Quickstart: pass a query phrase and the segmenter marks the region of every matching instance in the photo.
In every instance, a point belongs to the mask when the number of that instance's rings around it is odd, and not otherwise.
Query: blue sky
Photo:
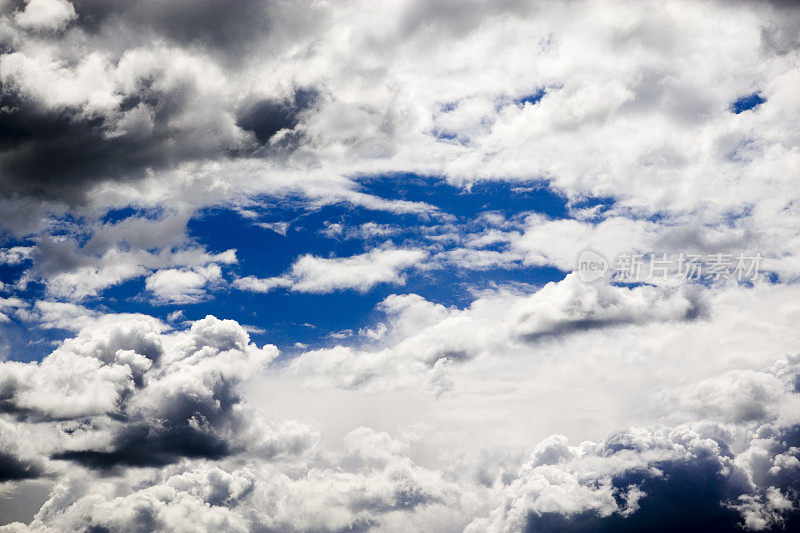
[[[388,241],[399,247],[431,245],[424,237],[452,231],[478,231],[486,225],[475,220],[486,214],[499,215],[508,220],[536,212],[553,219],[568,217],[567,200],[538,182],[525,186],[503,183],[484,183],[465,188],[452,185],[439,178],[406,175],[359,178],[362,191],[385,199],[422,202],[436,208],[436,214],[394,214],[341,203],[309,208],[301,197],[280,199],[254,197],[247,206],[248,216],[242,216],[240,207],[214,206],[196,212],[188,222],[187,237],[213,255],[235,248],[238,263],[225,268],[227,276],[279,276],[302,254],[326,257],[345,257],[360,254]],[[164,318],[176,311],[182,311],[184,320],[195,320],[217,313],[254,328],[250,335],[259,342],[274,342],[283,352],[294,353],[298,342],[313,347],[333,344],[329,334],[371,327],[380,318],[374,307],[391,293],[414,293],[446,306],[465,307],[474,299],[473,292],[509,283],[532,290],[548,282],[562,280],[566,273],[554,267],[524,267],[518,264],[505,268],[466,269],[440,267],[423,271],[409,270],[403,284],[379,283],[365,293],[350,288],[322,294],[297,293],[283,288],[267,294],[250,293],[227,287],[189,305],[154,302],[145,292],[144,279],[134,279],[109,288],[83,304],[89,309],[122,313],[147,313]],[[23,351],[9,350],[10,359],[27,360],[47,354],[51,341],[63,337],[63,331],[19,329],[12,345],[16,348],[31,342],[36,344]],[[390,228],[391,235],[368,238],[324,234],[331,223],[355,229],[367,223]],[[101,219],[104,224],[113,224],[132,217],[160,218],[161,212],[125,208],[108,211]],[[27,265],[6,266],[1,281],[11,286],[20,278]],[[34,283],[22,295],[32,300],[42,293],[42,285]],[[286,229],[257,226],[261,223],[287,223]],[[502,248],[502,243],[486,246],[486,250]],[[581,205],[594,205],[596,201],[588,198]],[[25,245],[24,240],[8,244]]]

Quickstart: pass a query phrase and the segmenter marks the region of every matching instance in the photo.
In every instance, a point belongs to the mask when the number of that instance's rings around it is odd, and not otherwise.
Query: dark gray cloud
[[[296,128],[302,112],[309,109],[319,95],[315,89],[299,89],[288,100],[262,99],[239,113],[239,126],[255,135],[257,146],[233,139],[224,130],[225,109],[214,110],[219,119],[217,135],[210,135],[207,124],[194,128],[180,124],[185,117],[205,113],[200,104],[202,89],[190,80],[169,91],[154,88],[154,79],[141,79],[135,91],[124,96],[118,109],[108,114],[94,113],[75,107],[49,109],[12,87],[0,84],[0,185],[0,193],[7,196],[31,196],[43,199],[79,202],[92,186],[104,181],[135,181],[145,176],[147,172],[173,168],[183,162],[249,156],[259,149],[258,155],[271,155],[271,148],[262,148],[278,130]],[[144,115],[150,118],[147,129],[122,124],[127,118]],[[301,139],[295,136],[280,144],[281,151],[296,148]]]
[[[504,0],[493,2],[450,0],[445,0],[434,2],[411,2],[404,11],[400,26],[402,33],[406,35],[435,28],[437,35],[440,31],[450,38],[459,38],[475,30],[489,18],[496,16],[510,16],[522,18],[526,18],[536,11],[536,4],[522,0]]]
[[[551,329],[546,331],[538,331],[530,333],[521,333],[521,338],[528,342],[557,339],[564,336],[594,330],[639,324],[644,319],[640,316],[631,315],[622,317],[609,317],[587,318],[568,320],[553,325]],[[701,296],[701,292],[691,292],[686,294],[689,305],[682,313],[668,318],[660,317],[656,318],[644,317],[645,321],[661,320],[690,321],[701,319],[707,317],[709,312],[708,304]]]
[[[101,115],[86,117],[77,109],[48,110],[10,88],[0,85],[0,102],[5,111],[0,115],[0,190],[5,195],[21,195],[75,201],[93,184],[102,180],[126,178],[135,179],[142,177],[148,168],[161,168],[169,162],[170,154],[159,140],[166,132],[144,135],[130,133],[111,138],[106,135],[113,126],[110,118]]]
[[[261,146],[265,145],[281,130],[285,129],[292,130],[298,125],[302,113],[312,107],[320,96],[319,91],[313,88],[298,88],[289,99],[276,99],[270,98],[259,100],[241,109],[237,117],[237,125],[247,131],[252,131]]]
[[[638,510],[627,516],[616,514],[601,516],[591,511],[569,516],[557,513],[529,514],[525,528],[526,533],[537,533],[569,531],[578,533],[589,532],[614,533],[647,531],[666,533],[677,531],[691,531],[721,533],[741,530],[745,524],[744,516],[733,506],[741,496],[752,493],[743,472],[730,472],[715,454],[702,454],[697,457],[672,461],[662,461],[649,464],[647,469],[634,470],[614,478],[613,485],[619,495],[633,484],[646,494],[638,503]],[[783,515],[783,521],[762,529],[762,531],[794,531],[800,524],[800,510],[794,510]],[[795,475],[790,483],[772,485],[793,491],[799,486]],[[791,445],[800,444],[800,440],[790,440]],[[621,507],[625,503],[617,496],[618,503]],[[613,444],[608,451],[616,453]],[[798,429],[794,428],[790,432],[796,434]]]
[[[179,0],[167,3],[156,0],[78,0],[73,3],[78,16],[76,25],[92,35],[101,36],[113,42],[118,39],[111,33],[118,28],[133,29],[142,36],[159,37],[181,46],[194,46],[221,53],[228,57],[239,56],[256,48],[263,37],[270,33],[274,24],[271,10],[275,9],[275,3],[256,0]]]
[[[158,417],[127,416],[124,411],[115,417],[124,423],[115,434],[110,449],[69,451],[56,454],[52,458],[71,460],[94,468],[108,468],[120,465],[141,466],[157,466],[172,463],[184,457],[196,457],[218,459],[242,450],[242,446],[229,441],[243,423],[233,409],[241,400],[233,389],[234,383],[222,380],[214,384],[212,396],[203,399],[189,393],[172,395],[158,411]]]
[[[33,479],[41,476],[43,472],[39,466],[31,463],[12,454],[0,450],[0,482],[29,479]]]
[[[772,0],[767,3],[772,12],[770,16],[761,29],[761,37],[762,51],[767,55],[785,55],[800,48],[800,15],[797,2],[793,0]]]
[[[203,146],[193,140],[192,132],[179,130],[170,124],[171,119],[186,108],[188,87],[182,92],[156,94],[144,82],[139,91],[124,98],[119,115],[88,114],[79,108],[48,109],[12,87],[0,85],[0,101],[3,111],[0,115],[0,189],[4,195],[29,195],[49,199],[77,200],[92,185],[102,180],[139,179],[150,169],[156,170],[173,165],[183,160],[204,157]],[[140,105],[151,112],[153,128],[149,131],[127,130],[118,135],[112,135],[124,113]]]
[[[301,6],[271,2],[204,0],[199,2],[111,1],[82,0],[74,4],[77,16],[60,32],[0,31],[0,55],[15,64],[18,70],[6,68],[0,86],[0,194],[7,198],[22,198],[81,203],[94,185],[110,181],[136,182],[149,173],[172,169],[183,163],[282,154],[299,146],[302,137],[290,135],[270,149],[263,146],[279,129],[297,127],[302,112],[308,110],[319,95],[317,89],[303,88],[289,94],[227,97],[219,86],[211,87],[222,76],[236,76],[255,52],[271,54],[270,47],[280,47],[280,39],[271,39],[273,12],[282,20],[280,33],[294,27]],[[59,68],[55,75],[70,84],[85,65],[86,55],[105,56],[107,72],[94,72],[94,84],[104,86],[102,101],[61,96],[63,89],[32,82],[40,68]],[[41,49],[54,45],[57,40],[59,53],[51,58],[55,63],[34,59]],[[23,2],[6,5],[7,22],[26,7]],[[205,79],[206,71],[218,72],[213,79]],[[178,67],[174,58],[184,58],[184,65]],[[238,117],[245,131],[234,126]],[[69,89],[86,93],[86,87]]]

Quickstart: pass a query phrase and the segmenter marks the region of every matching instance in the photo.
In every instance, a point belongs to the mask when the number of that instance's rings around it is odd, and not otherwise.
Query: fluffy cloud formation
[[[295,261],[287,275],[274,278],[261,279],[250,276],[235,280],[233,284],[239,289],[257,292],[266,292],[281,287],[287,287],[296,292],[322,293],[350,289],[365,292],[378,283],[404,284],[403,270],[410,268],[424,260],[428,254],[423,250],[386,247],[349,257],[337,258],[324,258],[307,255],[302,256]]]
[[[679,211],[717,204],[721,212],[750,197],[754,203],[769,202],[770,190],[750,186],[768,174],[781,175],[796,162],[787,142],[798,134],[789,116],[796,107],[794,58],[797,52],[796,10],[779,3],[766,4],[709,2],[666,4],[654,11],[631,1],[615,6],[514,2],[471,6],[467,16],[454,6],[435,9],[415,0],[384,6],[243,2],[232,8],[213,2],[167,10],[146,3],[114,4],[83,2],[74,8],[64,1],[35,1],[24,7],[10,2],[3,7],[3,95],[14,111],[4,114],[8,133],[2,154],[5,190],[74,200],[107,178],[126,183],[196,164],[226,182],[226,174],[251,185],[252,174],[237,162],[257,160],[262,171],[257,188],[273,188],[277,169],[294,174],[302,187],[313,187],[313,168],[340,175],[397,171],[444,175],[458,183],[483,178],[546,179],[572,197],[613,195],[638,208]],[[756,109],[733,114],[732,102],[759,91],[764,102]],[[730,31],[710,31],[709,19],[720,21]],[[65,34],[27,30],[33,28],[62,28]],[[61,163],[51,169],[42,162],[56,159]]]
[[[690,423],[674,427],[634,428],[616,433],[599,443],[586,442],[570,447],[566,438],[558,435],[548,438],[535,447],[528,462],[521,467],[518,477],[503,490],[502,503],[489,518],[474,521],[467,531],[499,531],[620,528],[629,527],[636,529],[659,527],[668,515],[670,527],[702,528],[715,531],[732,530],[740,526],[753,530],[781,528],[787,518],[795,525],[799,517],[795,490],[800,479],[800,467],[797,429],[800,403],[795,384],[799,369],[797,356],[793,356],[764,371],[734,372],[686,388],[678,394],[705,396],[698,401],[689,400],[697,409]],[[740,407],[747,403],[754,410],[742,418]],[[767,395],[754,383],[767,382],[771,390]],[[717,399],[705,397],[711,390],[723,396]],[[718,412],[715,403],[724,409]]]
[[[394,529],[416,522],[415,512],[431,506],[446,514],[448,504],[458,497],[457,487],[437,474],[415,465],[404,454],[404,445],[384,434],[361,428],[347,435],[345,446],[336,462],[284,473],[277,465],[254,460],[245,467],[225,469],[201,463],[171,467],[160,472],[154,471],[127,479],[106,480],[94,486],[77,477],[65,478],[54,490],[54,495],[42,508],[29,527],[7,526],[6,531],[27,530],[35,531],[76,530],[97,527],[126,530],[146,526],[155,529],[217,531],[287,530],[292,531],[333,531],[370,528],[382,523]],[[112,483],[124,495],[109,498]]]
[[[652,323],[691,321],[703,317],[706,305],[699,293],[690,289],[661,289],[649,286],[630,288],[583,284],[574,273],[562,281],[548,284],[532,294],[522,294],[507,290],[489,294],[477,299],[466,309],[450,309],[428,301],[417,295],[391,295],[379,305],[387,316],[390,327],[382,330],[363,332],[364,336],[378,338],[377,345],[358,350],[343,346],[306,352],[289,364],[292,372],[311,377],[316,382],[345,387],[384,386],[418,380],[419,374],[429,374],[438,388],[447,385],[436,377],[450,363],[528,350],[531,344],[604,328],[621,328]]]
[[[147,523],[156,528],[246,531],[254,529],[333,530],[373,526],[381,517],[411,513],[419,507],[443,505],[459,495],[458,487],[438,473],[418,466],[406,456],[407,444],[364,427],[349,433],[341,450],[335,454],[320,449],[301,462],[296,462],[318,440],[314,426],[297,421],[271,425],[241,402],[236,385],[264,367],[278,354],[273,346],[256,347],[239,324],[209,316],[184,331],[170,331],[161,321],[142,315],[108,315],[81,329],[40,363],[3,362],[0,384],[2,439],[0,443],[0,483],[57,474],[60,480],[52,489],[51,496],[25,530],[44,531],[98,527],[133,530]],[[103,477],[77,473],[81,466],[106,471]],[[23,526],[13,524],[2,529],[14,531]]]
[[[160,270],[149,276],[145,282],[146,289],[152,292],[158,301],[174,303],[194,303],[206,297],[205,286],[217,282],[221,279],[221,268],[216,263],[208,266],[195,269],[170,269]]]
[[[21,28],[32,30],[55,30],[62,29],[72,20],[76,18],[76,13],[72,4],[66,0],[29,0],[26,5],[24,10],[16,13],[14,17],[14,22]]]
[[[715,2],[667,3],[654,10],[629,1],[614,5],[505,2],[490,6],[475,3],[467,16],[452,6],[432,10],[425,2],[409,1],[380,6],[242,2],[233,8],[215,1],[167,10],[147,2],[37,2],[5,2],[0,12],[4,140],[0,144],[2,225],[16,234],[35,235],[45,248],[51,231],[42,221],[66,208],[94,218],[113,207],[177,208],[187,220],[199,207],[227,202],[246,205],[253,194],[300,195],[313,204],[345,201],[370,208],[430,214],[431,207],[365,193],[357,185],[362,176],[386,175],[399,180],[409,172],[438,176],[461,186],[484,180],[542,181],[572,204],[574,219],[595,217],[596,229],[581,227],[578,221],[550,221],[503,252],[487,249],[455,249],[439,254],[437,260],[450,266],[482,270],[532,265],[574,266],[565,246],[553,250],[551,234],[615,245],[619,233],[636,235],[623,249],[676,226],[736,226],[748,235],[747,243],[771,252],[769,268],[788,278],[798,277],[797,192],[788,178],[796,166],[797,125],[789,118],[796,107],[797,10],[782,3]],[[60,262],[60,272],[30,272],[52,286],[51,297],[92,297],[103,288],[165,268],[190,269],[201,265],[171,265],[148,256],[156,249],[162,258],[187,232],[184,224],[163,224],[156,247],[79,254],[80,263]],[[586,197],[614,198],[613,208],[579,206]],[[81,280],[97,279],[99,287],[74,287]],[[731,30],[710,31],[710,19]],[[733,103],[742,100],[760,104],[749,109]],[[377,227],[360,233],[371,239]],[[264,290],[275,284],[249,283]]]
[[[47,425],[53,429],[49,445],[51,458],[69,459],[95,466],[108,467],[120,464],[162,464],[175,461],[182,457],[220,457],[236,451],[242,444],[235,437],[246,428],[235,386],[277,357],[277,350],[271,346],[259,348],[249,342],[248,334],[236,323],[209,317],[193,323],[189,331],[168,333],[163,323],[145,315],[111,315],[96,319],[40,362],[27,363],[3,361],[0,382],[0,411],[19,421]]]
[[[234,387],[274,358],[275,349],[254,347],[238,323],[207,317],[184,331],[172,332],[155,319],[139,315],[108,316],[69,339],[40,364],[3,363],[2,480],[19,484],[47,473],[59,473],[49,497],[29,523],[0,526],[5,531],[49,531],[93,528],[249,531],[255,529],[302,531],[369,529],[397,531],[410,527],[436,531],[506,531],[652,527],[666,523],[693,528],[762,530],[796,523],[798,504],[794,491],[800,475],[798,356],[788,356],[765,368],[727,373],[678,388],[663,387],[653,393],[664,411],[659,424],[616,431],[599,442],[586,441],[572,446],[564,435],[553,435],[530,447],[528,460],[450,443],[457,456],[468,452],[469,463],[436,455],[421,463],[413,434],[400,438],[362,426],[349,431],[334,447],[321,446],[313,426],[292,420],[268,425],[237,397]],[[99,365],[106,371],[84,372],[89,364]],[[53,454],[48,462],[34,456],[34,452]],[[101,478],[85,468],[106,468]],[[37,434],[35,450],[26,444]],[[66,460],[76,465],[69,471],[63,468]]]

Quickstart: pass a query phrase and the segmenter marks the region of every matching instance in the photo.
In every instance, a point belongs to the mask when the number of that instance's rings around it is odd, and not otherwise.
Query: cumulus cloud
[[[44,462],[41,458],[32,453],[28,443],[33,436],[23,428],[13,423],[0,419],[0,427],[3,431],[0,440],[0,484],[9,481],[36,478],[43,475],[45,471]]]
[[[156,300],[160,302],[182,304],[195,303],[205,298],[207,294],[205,290],[206,286],[220,281],[222,277],[222,272],[219,265],[214,264],[196,269],[168,269],[160,270],[149,276],[145,281],[145,288],[154,295]]]
[[[481,476],[459,464],[432,469],[416,463],[410,442],[362,426],[347,433],[335,451],[319,449],[298,463],[291,458],[309,447],[308,428],[292,422],[271,430],[257,424],[248,426],[249,452],[212,462],[202,455],[156,469],[117,472],[95,479],[77,472],[63,476],[29,525],[10,524],[6,531],[83,529],[89,527],[128,529],[148,524],[154,528],[245,531],[261,528],[304,531],[376,528],[393,531],[409,526],[436,530],[499,531],[658,527],[666,523],[688,528],[733,529],[741,525],[752,531],[790,525],[797,521],[795,488],[798,478],[797,395],[798,357],[790,356],[751,374],[775,381],[775,398],[756,398],[755,402],[779,404],[780,410],[761,409],[756,417],[744,419],[732,412],[706,418],[700,410],[675,425],[633,427],[611,433],[599,442],[586,441],[571,445],[564,435],[552,435],[531,446],[528,459],[520,462],[497,453],[482,456]],[[212,338],[216,349],[240,349],[245,338],[231,325],[208,319],[194,324],[190,336],[174,339],[176,346],[208,346]],[[681,394],[728,388],[746,394],[749,386],[733,374],[697,383]],[[6,475],[37,475],[41,465],[4,469]],[[11,431],[3,431],[5,439],[21,430],[20,423],[5,422]],[[276,461],[275,447],[289,454],[285,462]],[[15,448],[15,464],[23,463],[21,451]],[[146,448],[153,443],[147,439],[138,443]],[[708,401],[701,398],[696,405],[701,409]]]
[[[165,464],[185,456],[222,457],[245,445],[234,436],[247,429],[235,386],[270,362],[278,353],[272,345],[258,348],[250,342],[248,334],[236,322],[208,317],[193,323],[188,331],[169,332],[163,323],[145,315],[110,315],[96,319],[40,362],[3,362],[0,383],[1,411],[17,420],[49,424],[54,428],[52,458],[68,459],[99,467],[108,467],[118,464]]]
[[[717,531],[738,529],[761,530],[784,527],[788,519],[792,525],[798,520],[795,490],[800,472],[797,467],[797,393],[794,382],[798,371],[798,358],[793,356],[778,362],[770,369],[751,372],[752,381],[770,381],[772,398],[760,395],[736,373],[704,381],[675,393],[690,396],[714,390],[724,396],[719,402],[730,404],[733,409],[721,416],[714,405],[718,401],[708,396],[695,403],[699,410],[686,419],[693,421],[673,427],[633,428],[612,434],[600,443],[585,442],[569,447],[566,437],[558,435],[546,439],[536,446],[516,479],[503,489],[502,503],[487,518],[477,519],[467,531],[496,531],[586,529],[650,528],[669,523],[670,527],[701,528]],[[736,406],[740,399],[761,406],[744,418]],[[774,403],[793,412],[788,418],[768,409]]]
[[[38,530],[99,528],[128,529],[146,526],[154,529],[249,531],[256,529],[271,530],[314,531],[362,530],[382,523],[398,528],[415,520],[414,514],[421,508],[441,506],[458,494],[452,483],[408,460],[403,445],[386,434],[360,428],[347,435],[344,449],[335,457],[336,462],[303,469],[288,475],[269,463],[253,462],[244,467],[219,467],[200,463],[176,466],[131,479],[115,479],[92,484],[77,476],[66,477],[53,491],[53,497],[43,506],[27,529]],[[114,498],[104,490],[114,483],[123,495]],[[7,526],[6,530],[15,531],[22,528],[20,524]]]
[[[630,1],[618,6],[506,3],[496,6],[473,5],[469,17],[409,0],[390,7],[338,6],[282,2],[266,5],[246,1],[222,10],[218,1],[168,10],[145,3],[113,4],[40,0],[6,16],[3,93],[9,102],[2,168],[26,181],[4,179],[3,186],[13,192],[75,199],[104,179],[126,182],[189,163],[221,162],[217,174],[223,181],[231,159],[261,159],[263,148],[289,163],[287,169],[310,170],[322,166],[339,175],[396,171],[443,175],[457,183],[479,179],[546,179],[572,198],[609,195],[650,211],[696,209],[713,200],[723,212],[744,197],[767,202],[769,190],[749,187],[764,171],[791,168],[793,154],[780,147],[798,133],[787,117],[798,102],[792,97],[795,10],[775,3],[757,8],[748,3],[702,2],[673,9],[669,3],[655,12]],[[61,27],[72,18],[60,51],[49,47],[50,33],[21,34],[34,4],[42,4],[37,24]],[[732,114],[731,103],[758,90],[766,101],[753,112]],[[707,22],[711,17],[741,31],[710,32]],[[413,94],[400,89],[413,80],[428,80]],[[44,156],[59,156],[60,166],[47,169]],[[343,29],[356,39],[341,40]]]
[[[25,29],[38,30],[52,30],[63,29],[67,24],[77,16],[74,8],[72,4],[66,0],[28,0],[24,9],[15,15],[14,20],[17,25]]]
[[[5,530],[54,530],[99,527],[124,529],[149,523],[153,528],[322,530],[419,528],[429,530],[512,531],[532,529],[643,527],[666,523],[690,527],[731,528],[741,523],[753,531],[795,522],[798,465],[799,361],[794,354],[772,363],[708,374],[687,384],[663,371],[639,404],[653,403],[644,425],[610,432],[603,440],[574,443],[558,433],[536,443],[507,434],[512,449],[528,448],[529,458],[484,448],[492,439],[454,444],[458,419],[472,429],[482,416],[463,394],[454,404],[446,394],[459,395],[471,376],[478,383],[496,383],[505,373],[497,358],[521,351],[520,358],[509,359],[511,375],[521,378],[538,365],[559,387],[569,382],[542,351],[548,344],[563,358],[582,344],[560,345],[570,339],[596,345],[596,334],[618,330],[617,347],[640,341],[641,328],[650,327],[650,336],[675,336],[681,329],[663,329],[664,320],[714,328],[713,320],[687,321],[692,297],[656,287],[592,287],[568,279],[528,295],[487,295],[465,310],[449,309],[413,296],[394,296],[381,304],[388,315],[386,331],[368,342],[387,342],[383,355],[330,351],[312,360],[305,355],[289,365],[293,372],[337,367],[335,375],[355,382],[326,385],[362,388],[366,384],[396,387],[397,377],[408,376],[407,386],[452,380],[449,391],[427,411],[447,415],[451,424],[434,423],[436,417],[393,435],[361,426],[347,431],[340,441],[321,443],[321,424],[290,417],[268,421],[251,393],[247,404],[238,385],[256,376],[278,353],[273,347],[256,348],[241,325],[209,316],[175,332],[159,320],[143,315],[96,316],[40,363],[3,362],[0,383],[2,476],[9,482],[56,474],[57,484],[29,525],[11,524]],[[450,443],[451,459],[416,448],[431,430]],[[560,331],[559,325],[588,315],[613,322]],[[451,363],[419,351],[438,338]],[[458,341],[485,347],[457,358]],[[610,380],[601,364],[588,372],[598,384]],[[519,422],[513,411],[490,409],[486,414]],[[552,331],[550,336],[519,335],[531,328]],[[395,368],[371,366],[370,357],[381,357]],[[743,310],[744,291],[730,308]],[[353,362],[363,370],[361,376],[352,374]],[[612,358],[615,373],[624,359]],[[493,358],[493,365],[481,365],[481,358]],[[453,374],[453,363],[468,372]],[[522,361],[538,352],[527,367]],[[595,384],[594,394],[608,394]],[[561,420],[566,406],[556,409]]]
[[[435,376],[447,360],[457,362],[521,350],[527,351],[531,343],[554,341],[564,337],[594,332],[600,329],[657,323],[691,321],[703,317],[707,306],[699,292],[689,289],[661,289],[649,286],[630,288],[581,283],[575,274],[570,274],[563,281],[548,284],[531,294],[502,290],[483,295],[465,309],[447,308],[416,295],[391,295],[380,304],[388,319],[378,345],[365,347],[359,350],[348,347],[325,348],[304,353],[288,365],[293,372],[311,377],[314,382],[346,387],[383,386],[416,381],[420,373]],[[442,383],[437,379],[430,384],[440,388]]]
[[[317,257],[309,254],[302,256],[295,261],[286,275],[280,277],[261,279],[251,276],[234,280],[234,286],[242,290],[265,292],[281,287],[287,287],[296,292],[321,293],[350,289],[365,292],[377,284],[385,283],[402,285],[406,282],[402,272],[423,261],[428,255],[425,250],[385,247],[372,250],[363,254],[338,258],[329,258]]]

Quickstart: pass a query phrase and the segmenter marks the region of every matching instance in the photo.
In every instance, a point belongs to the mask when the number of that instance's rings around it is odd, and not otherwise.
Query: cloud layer
[[[798,150],[800,8],[787,2],[478,2],[348,2],[0,0],[0,531],[461,531],[792,530],[800,527],[800,334],[797,329],[800,268]],[[636,255],[651,274],[658,257],[759,255],[761,269],[745,280],[676,276],[581,281],[577,260],[586,249],[612,265],[622,254]]]
[[[15,482],[57,476],[49,498],[28,526],[9,524],[3,530],[75,530],[97,527],[128,530],[139,527],[239,531],[262,529],[311,530],[376,529],[392,531],[409,526],[437,530],[497,531],[587,529],[671,525],[726,530],[742,525],[755,531],[795,522],[800,400],[796,385],[800,371],[798,356],[792,355],[760,369],[731,371],[682,386],[663,385],[654,395],[661,413],[649,414],[650,424],[612,432],[601,441],[570,444],[566,436],[555,434],[527,446],[529,457],[456,445],[451,450],[458,459],[449,465],[424,458],[413,432],[401,437],[360,426],[348,431],[334,448],[320,440],[319,425],[299,420],[269,420],[265,412],[243,402],[239,385],[271,363],[277,353],[270,347],[256,348],[238,323],[209,317],[193,323],[187,330],[171,331],[161,322],[142,315],[115,315],[83,328],[40,363],[2,363],[2,480]]]

